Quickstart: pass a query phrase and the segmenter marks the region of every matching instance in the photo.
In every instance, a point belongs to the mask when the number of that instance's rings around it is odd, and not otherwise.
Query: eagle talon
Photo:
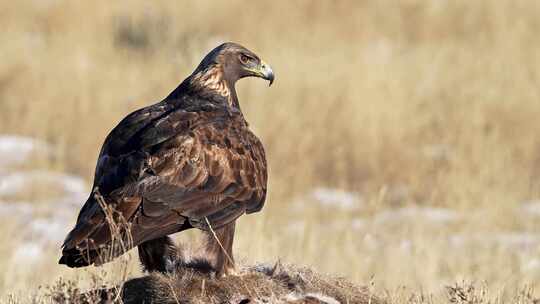
[[[240,276],[240,274],[236,269],[235,267],[227,267],[221,271],[217,272],[216,277],[219,278],[224,278],[232,276]]]

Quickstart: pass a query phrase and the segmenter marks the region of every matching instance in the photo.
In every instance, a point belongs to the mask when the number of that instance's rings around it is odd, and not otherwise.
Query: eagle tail
[[[94,250],[90,251],[83,252],[78,250],[74,248],[62,251],[62,255],[59,261],[59,264],[63,264],[71,268],[77,268],[89,266],[92,262],[92,256],[94,257],[98,255]]]
[[[131,216],[138,205],[137,201],[122,202],[125,209],[106,211],[110,213],[103,212],[103,206],[108,206],[113,204],[111,203],[107,204],[100,194],[101,204],[97,201],[95,193],[88,198],[79,215],[77,223],[73,229],[69,232],[62,246],[62,255],[58,264],[64,264],[70,267],[85,267],[93,264],[100,265],[107,262],[132,248],[135,245],[129,233],[128,224],[122,211],[127,211],[127,216]]]
[[[62,251],[62,255],[58,263],[63,264],[71,268],[76,268],[85,267],[93,264],[97,266],[104,264],[121,255],[131,249],[134,245],[133,244],[125,245],[120,243],[116,244],[107,243],[96,248],[88,248],[82,249],[88,246],[82,246],[83,248],[75,247],[67,248],[65,247]]]

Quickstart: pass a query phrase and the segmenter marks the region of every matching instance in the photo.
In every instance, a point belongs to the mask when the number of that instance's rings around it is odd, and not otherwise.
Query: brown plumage
[[[239,106],[234,84],[238,79],[251,76],[264,78],[272,82],[274,78],[272,70],[252,52],[237,44],[225,43],[211,51],[192,74],[162,101],[129,114],[107,136],[97,162],[92,193],[80,211],[75,228],[66,236],[60,262],[70,267],[80,267],[107,262],[137,245],[141,262],[148,271],[167,271],[175,257],[174,246],[167,235],[195,227],[210,233],[207,252],[214,257],[214,266],[221,275],[234,271],[232,244],[236,219],[243,214],[259,211],[264,205],[267,186],[267,169],[264,149],[258,138],[250,131]]]

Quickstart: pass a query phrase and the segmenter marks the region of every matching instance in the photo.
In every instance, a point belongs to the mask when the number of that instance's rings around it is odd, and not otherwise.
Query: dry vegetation
[[[107,1],[22,0],[0,2],[0,134],[19,134],[46,140],[55,150],[46,157],[24,165],[21,170],[37,167],[80,175],[90,182],[99,148],[107,132],[128,112],[163,98],[189,73],[207,51],[222,41],[238,41],[262,56],[276,70],[277,82],[269,89],[263,81],[249,80],[239,82],[239,97],[247,119],[266,145],[270,171],[270,191],[265,212],[240,219],[235,251],[249,263],[263,261],[274,263],[278,257],[291,263],[310,266],[322,272],[342,275],[362,284],[374,282],[375,292],[394,302],[432,303],[445,298],[424,296],[447,294],[444,286],[464,281],[477,283],[455,287],[448,298],[452,303],[483,303],[509,298],[518,303],[532,303],[535,293],[530,288],[540,285],[539,215],[521,213],[522,203],[540,198],[540,138],[536,133],[540,111],[540,1],[441,0],[437,1],[408,0],[251,2],[237,1],[133,1],[128,3]],[[100,283],[117,284],[119,279],[114,263],[102,269],[72,271],[56,265],[59,243],[47,246],[38,262],[14,262],[14,250],[22,241],[15,218],[0,214],[0,297],[15,292],[15,299],[26,299],[28,291],[63,277],[84,290],[98,273]],[[336,188],[356,193],[352,208],[320,205],[309,194],[317,187]],[[394,220],[392,210],[442,210],[455,215],[432,221],[425,213],[414,213],[411,220]],[[27,199],[40,197],[41,189],[36,186],[22,196]],[[130,278],[140,275],[135,263],[128,265]]]
[[[73,282],[59,281],[44,294],[59,303],[93,303],[105,300],[113,300],[120,299],[124,304],[147,303],[230,303],[238,304],[247,303],[329,304],[344,303],[378,304],[380,300],[369,292],[368,288],[357,286],[341,278],[333,278],[318,274],[306,268],[298,268],[276,264],[275,266],[257,265],[242,269],[243,275],[231,277],[224,279],[217,279],[210,273],[204,272],[196,265],[179,266],[174,276],[155,273],[126,281],[122,286],[96,288],[82,293]]]

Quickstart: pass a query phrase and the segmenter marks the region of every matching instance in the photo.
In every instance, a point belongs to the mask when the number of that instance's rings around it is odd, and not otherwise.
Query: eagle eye
[[[251,57],[244,54],[241,54],[240,56],[240,60],[243,64],[247,64],[252,62],[253,61],[255,60]]]

